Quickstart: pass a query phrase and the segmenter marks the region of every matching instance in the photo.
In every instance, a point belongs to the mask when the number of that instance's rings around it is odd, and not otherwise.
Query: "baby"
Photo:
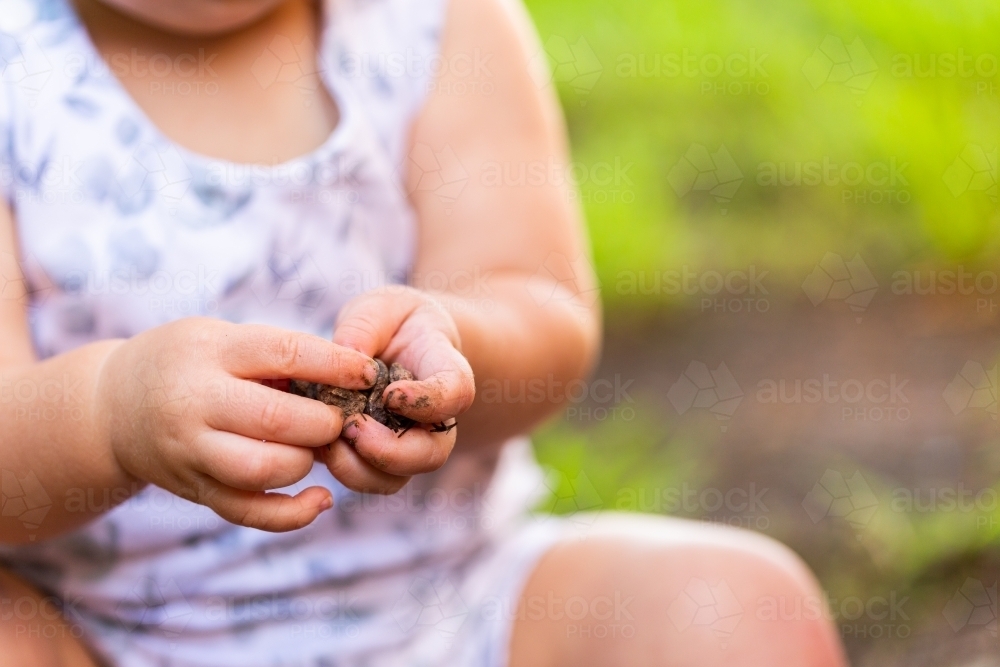
[[[753,613],[765,600],[821,600],[813,578],[791,552],[761,536],[662,518],[601,515],[574,522],[528,514],[545,486],[523,434],[560,408],[566,384],[586,376],[599,349],[599,315],[581,220],[565,178],[535,185],[499,185],[484,172],[568,163],[559,106],[532,62],[539,50],[522,8],[504,0],[6,0],[0,4],[0,161],[4,199],[0,212],[0,459],[5,502],[0,527],[0,665],[256,666],[315,665],[843,665],[839,643],[822,617],[770,618]],[[381,392],[386,409],[417,424],[398,433],[359,411],[347,411],[283,389],[293,380],[367,392],[376,381],[377,358],[409,369]],[[672,610],[693,588],[708,587],[725,605],[732,635],[721,643],[710,625],[685,623]],[[528,381],[551,387],[540,401],[523,398]]]

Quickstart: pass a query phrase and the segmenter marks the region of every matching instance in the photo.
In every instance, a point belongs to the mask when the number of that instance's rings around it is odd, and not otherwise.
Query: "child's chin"
[[[288,0],[98,0],[104,4],[114,8],[142,23],[165,31],[184,35],[208,37],[233,32],[251,24]]]

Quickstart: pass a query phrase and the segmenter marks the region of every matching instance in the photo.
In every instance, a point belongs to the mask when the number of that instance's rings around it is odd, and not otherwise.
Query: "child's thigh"
[[[781,665],[840,667],[846,664],[838,638],[822,610],[825,598],[808,570],[793,552],[775,541],[755,533],[704,523],[648,516],[607,513],[576,521],[575,536],[558,544],[541,559],[523,591],[511,644],[510,667],[668,665]]]
[[[0,567],[0,667],[96,667],[97,663],[91,658],[78,639],[80,630],[66,622],[54,600],[45,597],[32,587]]]

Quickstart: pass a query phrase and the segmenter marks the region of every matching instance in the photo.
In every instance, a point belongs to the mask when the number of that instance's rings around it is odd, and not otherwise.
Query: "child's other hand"
[[[356,350],[370,357],[378,356],[388,363],[397,362],[412,372],[418,380],[394,382],[383,393],[389,410],[421,422],[401,436],[364,414],[348,417],[340,438],[327,450],[319,450],[331,473],[347,487],[357,491],[388,494],[398,491],[413,475],[437,470],[446,462],[455,443],[457,429],[433,433],[428,425],[452,420],[471,406],[476,395],[472,368],[461,353],[457,327],[448,311],[430,295],[412,288],[393,286],[367,293],[354,299],[342,309],[333,338],[334,343]]]
[[[287,531],[307,525],[333,503],[328,490],[312,486],[294,496],[264,491],[289,486],[306,477],[315,461],[314,450],[338,439],[344,419],[340,409],[264,386],[262,379],[292,377],[357,389],[372,387],[378,368],[370,357],[315,336],[258,325],[239,325],[206,318],[186,318],[148,331],[126,341],[110,354],[100,372],[96,408],[116,460],[129,475],[209,507],[231,523],[272,531]]]

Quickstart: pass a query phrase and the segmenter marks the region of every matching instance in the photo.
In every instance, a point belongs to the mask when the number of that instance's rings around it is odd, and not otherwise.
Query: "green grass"
[[[994,257],[998,241],[995,153],[1000,135],[1000,81],[996,67],[1000,54],[995,37],[1000,27],[1000,6],[989,2],[839,2],[778,0],[774,2],[634,0],[622,3],[557,0],[529,0],[528,5],[551,59],[565,45],[580,47],[555,74],[573,140],[574,159],[586,165],[611,164],[631,165],[620,182],[608,185],[580,184],[607,305],[641,308],[656,305],[615,294],[614,285],[623,271],[648,271],[687,264],[698,267],[768,266],[774,276],[797,282],[825,252],[863,252],[870,263],[891,269],[911,261],[986,262]],[[894,184],[864,183],[846,189],[837,185],[763,185],[756,182],[763,165],[826,160],[838,164],[904,163],[903,179]],[[667,179],[671,169],[694,142],[714,151],[723,144],[744,177],[731,202],[720,206],[707,191],[676,192]],[[849,46],[857,37],[876,67],[874,79],[855,92],[836,80],[814,87],[803,70],[828,35]],[[969,143],[993,153],[993,194],[972,190],[953,194],[943,176]],[[763,60],[752,76],[735,67],[714,77],[718,62],[752,54]],[[927,68],[932,57],[937,67],[930,77],[907,76],[906,62]],[[694,56],[687,73],[666,68],[668,58]],[[961,52],[974,59],[964,64],[969,77],[950,70],[947,58],[957,59]],[[732,94],[715,94],[715,84],[725,85]]]

